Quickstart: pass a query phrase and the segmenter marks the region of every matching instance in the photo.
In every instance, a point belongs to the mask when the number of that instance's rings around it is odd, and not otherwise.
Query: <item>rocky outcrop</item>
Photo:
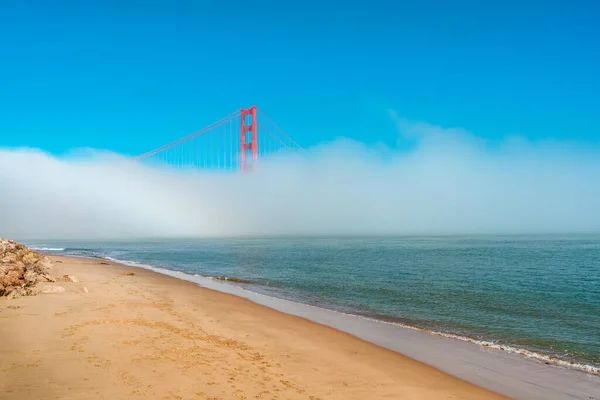
[[[36,284],[44,282],[54,282],[57,280],[50,274],[53,267],[52,263],[47,257],[13,241],[0,238],[0,296],[6,296],[17,297],[36,294],[35,288]]]

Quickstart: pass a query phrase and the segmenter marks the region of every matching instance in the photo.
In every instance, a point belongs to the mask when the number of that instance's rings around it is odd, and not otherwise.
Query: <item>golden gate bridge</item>
[[[137,160],[154,165],[165,165],[173,167],[184,168],[231,170],[246,172],[256,168],[258,159],[267,158],[282,152],[299,151],[303,148],[291,138],[255,106],[245,109],[241,109],[195,132],[136,157]]]

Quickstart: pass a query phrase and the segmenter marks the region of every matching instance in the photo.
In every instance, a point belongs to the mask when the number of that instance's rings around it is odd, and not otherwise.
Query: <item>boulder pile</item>
[[[47,257],[13,241],[0,238],[0,296],[5,296],[18,297],[36,294],[35,285],[39,283],[52,282],[57,280],[50,274],[53,267],[52,263]]]

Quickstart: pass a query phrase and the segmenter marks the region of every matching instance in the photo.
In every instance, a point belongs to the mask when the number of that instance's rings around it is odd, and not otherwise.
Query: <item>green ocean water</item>
[[[251,281],[242,285],[249,290],[335,310],[500,344],[551,356],[561,360],[600,367],[600,235],[574,236],[552,236],[412,237],[340,237],[197,239],[104,242],[56,241],[29,241],[29,245],[49,253],[104,257],[133,262],[210,277],[226,276]]]

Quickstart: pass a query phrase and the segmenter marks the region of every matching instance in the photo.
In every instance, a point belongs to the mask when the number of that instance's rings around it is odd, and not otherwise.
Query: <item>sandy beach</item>
[[[454,377],[407,357],[314,322],[279,312],[238,297],[199,287],[195,284],[145,270],[93,259],[51,257],[55,264],[55,275],[75,275],[80,282],[59,283],[66,288],[66,293],[47,294],[10,300],[0,298],[0,397],[7,399],[153,398],[158,399],[416,399],[490,399],[503,397]]]

